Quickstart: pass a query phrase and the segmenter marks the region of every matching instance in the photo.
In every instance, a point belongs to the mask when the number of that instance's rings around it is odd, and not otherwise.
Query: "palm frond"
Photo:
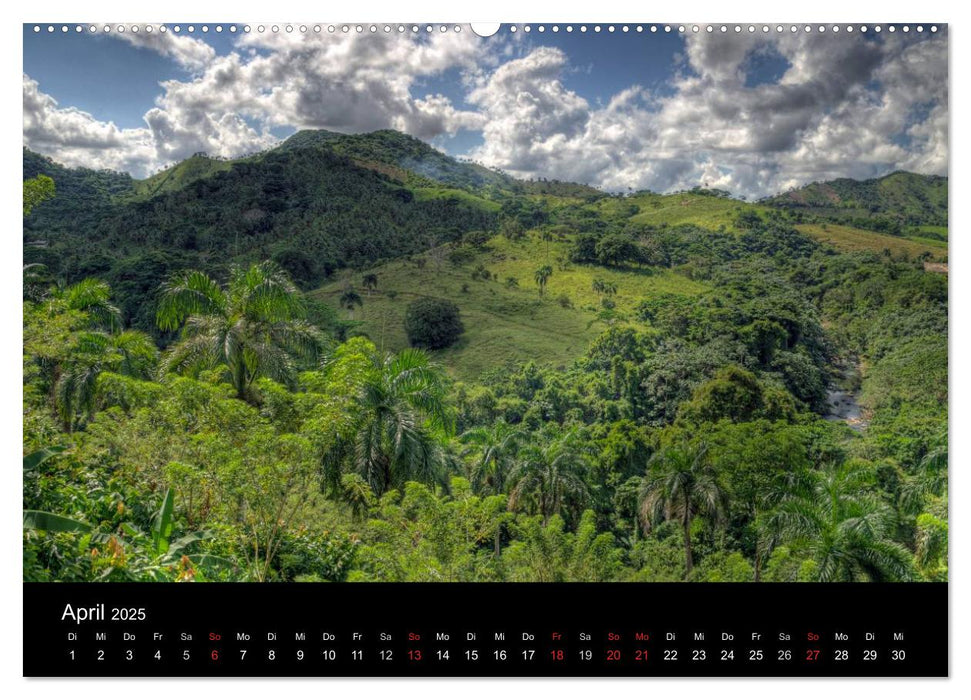
[[[163,285],[156,320],[160,329],[168,331],[176,330],[188,317],[198,314],[213,315],[224,315],[227,304],[227,297],[216,281],[201,271],[186,271],[177,274]]]
[[[119,309],[111,303],[110,298],[111,292],[108,284],[100,280],[92,278],[87,278],[62,290],[61,294],[70,309],[86,313],[96,324],[109,330],[115,330],[121,327],[121,315]]]
[[[185,338],[162,353],[159,364],[159,373],[163,376],[170,373],[196,375],[199,371],[211,369],[219,365],[223,356],[214,342],[219,340],[205,335],[196,335]]]
[[[273,261],[266,261],[257,265],[253,265],[240,275],[234,278],[232,292],[234,296],[239,295],[241,310],[249,319],[275,322],[293,319],[303,314],[305,310],[305,305],[299,291],[282,269]]]

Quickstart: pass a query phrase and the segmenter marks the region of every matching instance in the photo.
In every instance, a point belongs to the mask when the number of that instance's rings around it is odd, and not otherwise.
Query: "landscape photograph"
[[[23,579],[30,582],[946,582],[948,578],[948,35],[946,25],[847,29],[841,26],[505,25],[488,37],[467,25],[23,25]]]

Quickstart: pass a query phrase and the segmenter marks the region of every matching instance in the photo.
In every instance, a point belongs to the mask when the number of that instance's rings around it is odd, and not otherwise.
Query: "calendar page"
[[[948,672],[948,27],[942,23],[529,23],[24,23],[23,32],[23,506],[24,676],[947,676]]]

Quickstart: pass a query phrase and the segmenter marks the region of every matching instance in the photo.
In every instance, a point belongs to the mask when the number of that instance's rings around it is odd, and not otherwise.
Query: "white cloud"
[[[249,61],[236,65],[229,100],[216,99],[245,107],[274,125],[356,132],[384,128],[400,128],[424,139],[479,123],[476,115],[459,110],[442,94],[421,94],[423,80],[450,70],[476,70],[484,45],[469,32],[436,34],[426,37],[392,34],[283,35],[244,34],[239,47],[264,50]],[[227,85],[211,85],[215,76],[211,70],[196,84],[167,91],[166,102],[192,98],[191,93],[200,93],[204,100],[215,87],[222,91]]]
[[[597,105],[567,85],[575,68],[562,50],[545,46],[526,51],[523,40],[482,42],[470,32],[414,34],[331,33],[244,34],[230,54],[219,56],[202,40],[169,34],[125,34],[123,39],[170,57],[193,74],[187,79],[165,81],[142,129],[120,129],[89,114],[60,106],[24,76],[25,143],[67,163],[125,168],[138,175],[201,150],[228,158],[274,145],[273,128],[322,128],[349,133],[392,127],[428,141],[464,129],[481,131],[483,141],[469,156],[522,177],[539,176],[590,183],[612,190],[650,188],[661,192],[703,184],[757,197],[813,180],[842,176],[871,177],[899,168],[942,174],[947,170],[947,49],[944,35],[928,40],[889,35],[877,40],[831,34],[737,35],[687,35],[680,67],[661,96],[635,84]],[[748,82],[754,56],[765,54],[785,60],[786,70],[776,81]],[[429,86],[444,77],[465,94],[463,104]]]
[[[151,33],[143,31],[141,32],[113,32],[109,35],[138,47],[149,49],[173,60],[185,69],[192,71],[198,71],[204,69],[216,56],[215,50],[205,41],[182,34],[176,34],[170,31],[164,32],[156,31]]]
[[[119,35],[127,42],[165,54],[194,73],[190,79],[163,80],[155,106],[143,116],[147,128],[123,131],[88,114],[72,119],[105,139],[114,138],[110,148],[97,155],[97,162],[127,169],[139,176],[200,151],[229,158],[275,145],[272,128],[321,128],[350,133],[393,127],[427,140],[463,129],[481,128],[482,115],[455,107],[449,98],[437,92],[421,93],[424,81],[447,70],[474,73],[492,60],[483,56],[483,43],[469,32],[436,34],[428,36],[335,34],[245,34],[238,38],[236,50],[220,57],[203,41],[184,36],[144,33]],[[54,128],[44,137],[25,128],[25,143],[63,161],[77,162],[80,155],[73,136],[58,136]],[[31,108],[34,120],[44,125],[67,118],[50,97],[39,92],[35,82],[32,89],[44,100]],[[127,154],[122,146],[136,141],[138,147]]]
[[[486,117],[483,129],[484,145],[474,153],[475,158],[520,174],[547,169],[551,164],[561,162],[562,149],[583,136],[585,124],[590,118],[590,106],[586,100],[564,87],[559,78],[568,61],[566,55],[557,48],[542,47],[522,58],[509,61],[494,71],[488,79],[469,94],[468,101],[480,108]]]
[[[53,98],[39,90],[38,83],[25,74],[23,78],[23,134],[24,144],[34,150],[55,156],[59,162],[69,166],[95,168],[108,168],[139,172],[145,162],[151,162],[154,156],[151,134],[148,129],[121,129],[111,122],[102,122],[86,112],[70,107],[62,108]]]
[[[872,177],[903,167],[929,173],[945,173],[947,166],[947,75],[946,42],[942,39],[916,42],[893,36],[879,42],[841,36],[798,33],[779,37],[724,35],[687,36],[683,72],[672,79],[673,95],[654,98],[636,85],[614,96],[605,107],[595,107],[561,84],[569,65],[567,56],[557,49],[540,48],[499,68],[471,93],[469,100],[485,113],[484,144],[473,151],[474,158],[524,177],[539,176],[579,180],[614,190],[647,188],[664,191],[701,185],[722,188],[748,196],[761,196],[813,180],[843,176]],[[789,63],[780,80],[746,86],[751,55],[771,49]],[[915,111],[923,106],[928,113],[915,119]]]

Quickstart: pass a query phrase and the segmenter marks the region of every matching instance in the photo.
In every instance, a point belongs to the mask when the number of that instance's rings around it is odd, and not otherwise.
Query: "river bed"
[[[859,403],[859,393],[842,389],[837,386],[831,386],[827,393],[827,400],[828,412],[825,417],[828,420],[845,422],[852,429],[863,432],[868,425],[868,420],[864,417],[862,408]]]

